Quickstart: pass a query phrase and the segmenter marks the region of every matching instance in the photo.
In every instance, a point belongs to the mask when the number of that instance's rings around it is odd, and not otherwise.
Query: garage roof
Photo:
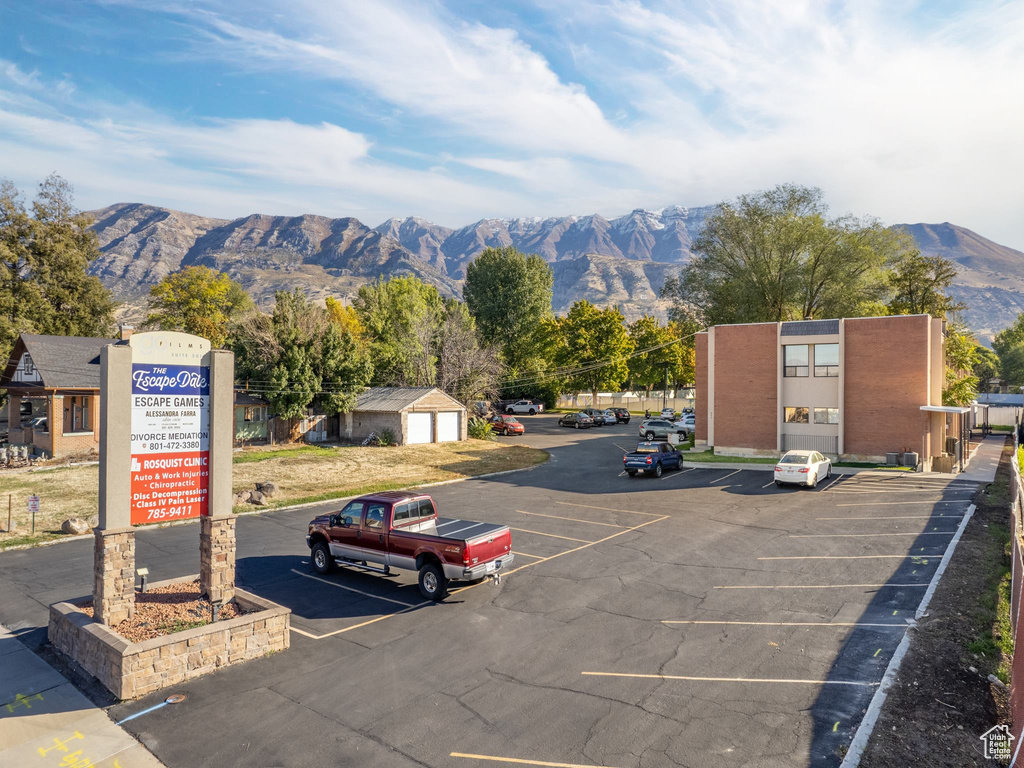
[[[10,381],[24,351],[29,353],[40,377],[41,384],[34,385],[52,388],[98,389],[100,385],[100,351],[106,345],[127,343],[111,338],[58,336],[50,335],[21,334],[3,373],[4,387],[16,387],[20,385]],[[30,383],[21,386],[32,387]]]
[[[431,387],[371,387],[357,397],[355,411],[384,412],[392,412],[401,411],[411,407],[431,393],[436,393],[450,400],[452,404],[461,409],[463,405],[439,389]]]

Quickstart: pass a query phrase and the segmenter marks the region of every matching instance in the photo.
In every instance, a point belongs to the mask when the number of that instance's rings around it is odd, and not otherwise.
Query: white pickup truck
[[[536,413],[543,412],[544,408],[543,404],[538,404],[528,400],[524,399],[508,405],[505,408],[505,414],[524,414],[535,415]]]

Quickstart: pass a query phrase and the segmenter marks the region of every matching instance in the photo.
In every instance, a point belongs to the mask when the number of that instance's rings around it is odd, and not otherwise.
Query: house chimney
[[[134,331],[134,326],[126,324],[119,324],[119,332],[120,340],[125,341],[129,340],[132,335]]]

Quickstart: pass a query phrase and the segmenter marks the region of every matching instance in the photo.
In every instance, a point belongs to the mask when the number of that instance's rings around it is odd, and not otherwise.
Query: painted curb
[[[903,659],[910,645],[910,625],[899,645],[891,658],[881,681],[856,732],[840,768],[857,768],[876,724],[889,690],[894,682]],[[974,513],[977,505],[971,504],[947,549],[915,614],[915,619],[920,619],[924,613],[966,527]]]

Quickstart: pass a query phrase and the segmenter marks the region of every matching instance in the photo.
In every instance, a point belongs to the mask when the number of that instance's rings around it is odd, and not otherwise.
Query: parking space
[[[512,527],[515,565],[500,584],[458,585],[440,605],[421,601],[413,573],[386,576],[345,568],[323,577],[310,571],[302,524],[322,508],[268,513],[239,520],[239,579],[243,586],[293,608],[292,649],[187,684],[188,703],[131,721],[132,730],[169,766],[218,766],[230,761],[221,736],[227,732],[255,764],[417,765],[704,766],[837,766],[969,505],[974,484],[882,473],[839,476],[813,490],[775,487],[768,472],[686,468],[655,479],[620,476],[622,447],[635,440],[633,425],[562,431],[549,416],[523,418],[528,434],[510,439],[549,449],[553,459],[538,470],[431,488],[441,512]],[[139,533],[140,559],[150,560],[152,579],[187,573],[196,533],[186,527]],[[17,562],[0,555],[0,589],[10,590]],[[45,625],[44,610],[21,610],[24,625]],[[146,708],[149,699],[113,708],[117,717]],[[62,587],[80,594],[88,572],[76,565],[76,587]]]

